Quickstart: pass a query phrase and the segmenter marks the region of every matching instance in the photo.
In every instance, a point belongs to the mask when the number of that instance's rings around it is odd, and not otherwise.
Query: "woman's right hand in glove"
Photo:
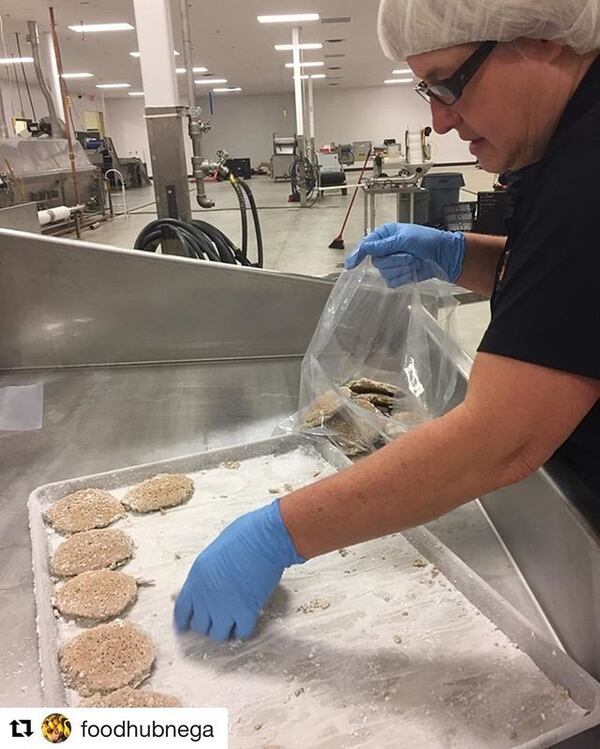
[[[394,288],[409,283],[435,277],[455,283],[461,274],[466,242],[463,232],[450,232],[414,224],[386,223],[376,229],[364,239],[347,259],[345,265],[346,269],[350,270],[356,267],[369,255],[372,259],[373,265],[378,269],[389,287]]]

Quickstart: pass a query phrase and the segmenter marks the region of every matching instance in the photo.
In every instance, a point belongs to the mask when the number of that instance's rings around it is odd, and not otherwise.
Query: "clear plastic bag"
[[[456,303],[450,284],[434,279],[409,284],[396,289],[389,289],[369,259],[352,271],[342,273],[329,298],[302,363],[299,409],[293,418],[293,430],[329,436],[348,456],[369,453],[426,420],[440,416],[445,410],[455,390],[457,372],[446,353],[451,344],[451,326]],[[441,274],[436,265],[435,276]]]

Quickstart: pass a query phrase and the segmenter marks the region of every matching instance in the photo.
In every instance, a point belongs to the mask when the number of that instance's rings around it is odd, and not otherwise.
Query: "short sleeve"
[[[579,168],[581,155],[563,153],[550,169],[545,169],[542,176],[543,183],[533,185],[538,194],[524,220],[523,229],[514,240],[509,236],[510,251],[504,276],[499,283],[492,305],[492,321],[480,345],[479,350],[589,377],[600,379],[600,344],[598,337],[600,270],[600,194],[595,183],[594,174],[600,173],[600,157],[596,154],[591,160],[599,163],[591,166],[589,155],[584,169]]]

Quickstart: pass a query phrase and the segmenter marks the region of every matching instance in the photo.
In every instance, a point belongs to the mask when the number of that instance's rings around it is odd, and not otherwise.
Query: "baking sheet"
[[[154,637],[157,648],[156,669],[144,686],[177,695],[185,704],[229,707],[233,747],[384,747],[397,747],[400,734],[404,745],[414,747],[544,747],[599,724],[600,686],[568,657],[534,636],[526,621],[423,528],[407,534],[411,544],[399,534],[328,555],[288,571],[261,620],[258,636],[246,643],[216,644],[191,634],[178,638],[171,629],[172,601],[196,555],[229,521],[250,508],[348,465],[347,458],[326,442],[297,435],[48,485],[31,493],[30,512],[41,660],[46,704],[78,704],[76,695],[65,693],[56,662],[56,646],[80,632],[80,626],[54,617],[50,603],[53,588],[48,569],[49,551],[63,539],[44,527],[41,510],[66,493],[88,486],[110,489],[120,498],[128,487],[161,471],[185,472],[195,480],[196,492],[191,502],[164,515],[130,516],[114,525],[134,537],[137,555],[123,570],[137,577],[155,579],[155,587],[140,589],[139,600],[127,616]],[[228,461],[241,461],[237,470],[223,466]]]

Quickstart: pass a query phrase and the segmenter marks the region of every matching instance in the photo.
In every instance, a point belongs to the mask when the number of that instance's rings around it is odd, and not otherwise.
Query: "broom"
[[[330,249],[345,250],[345,246],[343,238],[343,234],[345,229],[353,207],[362,179],[366,170],[367,164],[371,154],[371,148],[370,148],[362,168],[357,185],[356,186],[351,200],[339,235],[333,240],[329,246]]]

